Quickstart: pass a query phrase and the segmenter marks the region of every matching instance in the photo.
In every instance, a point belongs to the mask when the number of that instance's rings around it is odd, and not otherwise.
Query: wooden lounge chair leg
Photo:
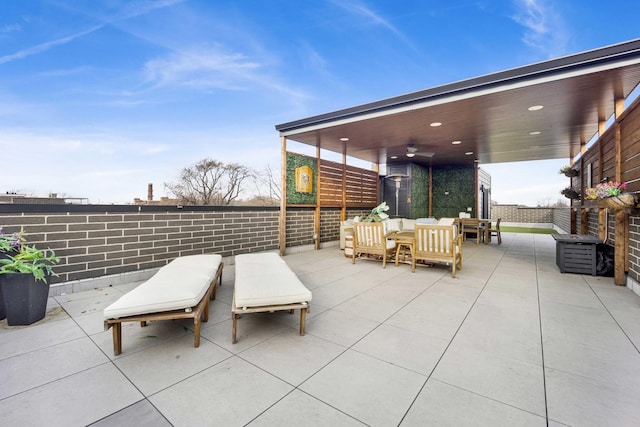
[[[238,341],[236,339],[237,327],[237,320],[239,316],[237,313],[232,313],[232,344],[234,344]]]
[[[147,326],[147,322],[145,321],[141,321],[140,324],[141,327],[145,327]]]
[[[207,300],[203,312],[203,322],[208,322],[209,316],[209,306],[210,308],[209,300]]]
[[[112,330],[114,349],[114,353],[116,356],[121,354],[121,335],[122,337],[121,328],[121,323],[116,323],[112,325],[113,331]]]
[[[307,308],[303,308],[301,309],[300,318],[300,335],[303,336],[305,335],[305,326],[306,318]]]
[[[200,316],[196,316],[194,319],[194,348],[198,348],[200,344],[200,333],[201,327]]]

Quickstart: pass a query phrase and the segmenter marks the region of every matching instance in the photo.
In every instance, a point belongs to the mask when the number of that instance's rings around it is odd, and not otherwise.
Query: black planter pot
[[[4,305],[2,291],[1,286],[0,289],[0,321],[5,319],[6,315]],[[17,252],[8,252],[10,253],[4,252],[0,252],[0,260],[5,259],[7,259],[11,254],[15,254]]]
[[[50,287],[49,282],[38,280],[30,273],[11,273],[0,275],[0,291],[3,295],[5,312],[8,325],[12,326],[21,325],[29,325],[44,318],[46,311],[47,301]]]
[[[5,319],[6,318],[6,314],[4,306],[4,300],[1,287],[0,285],[0,321]]]

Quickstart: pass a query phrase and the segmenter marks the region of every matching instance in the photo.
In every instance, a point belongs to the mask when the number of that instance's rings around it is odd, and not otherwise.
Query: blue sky
[[[13,191],[41,196],[54,192],[69,197],[87,197],[91,203],[130,203],[134,197],[146,198],[147,183],[154,183],[156,198],[165,195],[164,182],[175,182],[181,169],[207,157],[257,168],[279,168],[280,141],[273,125],[342,108],[637,38],[640,3],[624,0],[597,1],[587,0],[500,0],[466,1],[419,0],[396,1],[352,0],[267,1],[183,0],[132,1],[120,0],[27,0],[2,2],[0,9],[0,148],[3,164],[0,192]],[[557,171],[568,159],[525,164],[483,165],[492,175],[492,197],[500,203],[534,204],[562,199],[559,191],[569,183]],[[513,169],[519,170],[522,181],[514,180]],[[304,149],[291,143],[290,149],[301,153]]]

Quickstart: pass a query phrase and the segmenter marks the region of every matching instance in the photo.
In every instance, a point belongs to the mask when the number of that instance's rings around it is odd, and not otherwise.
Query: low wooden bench
[[[179,257],[159,269],[157,273],[149,279],[118,299],[104,310],[104,322],[105,330],[113,328],[114,355],[121,354],[122,345],[121,326],[123,322],[140,322],[143,327],[150,321],[194,318],[194,347],[199,347],[201,321],[208,322],[209,301],[215,299],[216,285],[221,283],[223,266],[222,257],[216,254],[204,254]]]
[[[235,256],[235,283],[232,306],[232,344],[237,343],[237,321],[241,314],[287,310],[292,313],[296,309],[300,309],[300,335],[304,335],[306,316],[312,296],[310,291],[306,288],[282,258],[277,253],[257,253],[255,254],[244,254]]]

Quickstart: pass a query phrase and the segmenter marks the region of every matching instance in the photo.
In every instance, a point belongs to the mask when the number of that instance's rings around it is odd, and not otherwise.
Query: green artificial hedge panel
[[[460,212],[467,212],[467,207],[472,207],[471,216],[476,218],[476,210],[474,205],[475,197],[475,171],[473,167],[445,167],[443,168],[433,169],[433,214],[436,218],[449,217],[458,217]]]
[[[413,164],[411,174],[412,178],[411,201],[411,218],[422,218],[428,216],[429,176],[428,168],[419,165]]]
[[[286,161],[287,163],[286,183],[287,191],[287,204],[316,204],[317,200],[318,176],[318,172],[317,159],[310,157],[291,153],[287,153]],[[296,168],[307,165],[313,170],[312,185],[313,189],[311,193],[300,193],[295,191],[295,172]]]

